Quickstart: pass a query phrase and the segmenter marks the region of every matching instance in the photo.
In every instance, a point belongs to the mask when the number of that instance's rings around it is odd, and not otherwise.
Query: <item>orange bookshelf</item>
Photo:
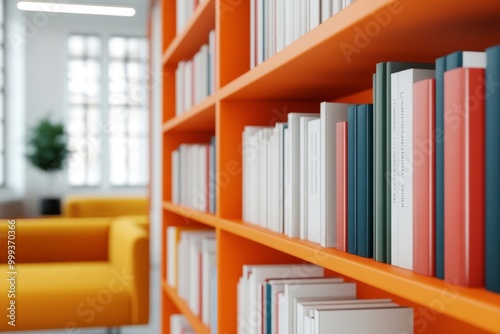
[[[250,69],[250,0],[202,0],[188,24],[180,35],[175,35],[175,0],[163,0],[164,62],[163,153],[162,320],[163,333],[169,333],[169,315],[183,312],[199,334],[210,332],[166,283],[166,230],[167,226],[202,225],[215,229],[217,238],[218,296],[218,333],[236,333],[236,286],[243,264],[309,262],[325,267],[329,276],[339,276],[358,283],[358,295],[362,298],[391,298],[399,304],[413,307],[415,311],[415,333],[500,333],[500,295],[481,289],[466,289],[450,285],[439,279],[421,276],[410,271],[282,235],[242,222],[242,131],[246,125],[273,125],[286,120],[289,111],[318,112],[320,101],[367,103],[372,101],[372,76],[377,62],[393,60],[433,62],[436,57],[461,49],[480,50],[500,42],[500,7],[497,0],[464,0],[459,3],[451,0],[359,0],[317,27],[254,69]],[[171,153],[182,143],[209,142],[212,135],[216,135],[216,213],[211,215],[171,203]],[[190,58],[208,38],[209,30],[216,28],[216,92],[180,117],[175,115],[175,71],[178,61]],[[353,46],[356,50],[347,57],[341,47]],[[362,44],[361,32],[368,36]]]

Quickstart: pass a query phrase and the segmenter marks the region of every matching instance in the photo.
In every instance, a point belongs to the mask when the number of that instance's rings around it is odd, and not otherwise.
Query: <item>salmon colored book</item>
[[[413,106],[414,110],[413,117],[413,157],[414,161],[413,172],[413,191],[414,191],[413,202],[413,270],[417,273],[428,276],[435,276],[435,127],[435,79],[427,79],[415,83],[413,86],[414,95]]]
[[[348,171],[347,166],[347,122],[340,122],[336,124],[336,239],[337,249],[342,251],[347,252],[347,242],[348,238],[347,231],[347,197],[348,195],[347,176]]]
[[[444,258],[445,280],[450,283],[468,287],[479,287],[484,285],[484,146],[484,124],[485,116],[484,93],[484,69],[468,68],[460,68],[445,72],[444,85],[444,131],[445,135],[444,146],[444,212],[445,216],[444,237]]]

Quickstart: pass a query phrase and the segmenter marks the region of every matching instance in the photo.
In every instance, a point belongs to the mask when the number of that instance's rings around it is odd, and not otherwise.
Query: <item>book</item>
[[[299,237],[304,240],[308,240],[308,193],[309,191],[308,186],[309,182],[308,175],[308,161],[309,163],[308,146],[309,142],[308,137],[308,125],[309,121],[320,118],[317,116],[305,116],[300,118],[300,190],[300,226]]]
[[[348,207],[347,209],[348,201],[348,177],[347,136],[348,131],[347,126],[347,122],[340,122],[336,124],[336,248],[347,253],[348,237]]]
[[[308,122],[308,170],[307,203],[308,207],[307,212],[307,236],[309,241],[317,243],[321,243],[321,185],[322,181],[320,177],[321,171],[321,157],[321,119],[315,119]],[[305,191],[302,188],[301,191]]]
[[[372,179],[373,175],[373,147],[372,143],[373,133],[373,111],[371,103],[356,106],[356,124],[355,133],[356,137],[355,150],[356,166],[354,170],[355,176],[355,191],[356,229],[356,245],[357,255],[365,257],[373,258],[373,202],[372,198],[373,190],[373,183]]]
[[[401,161],[400,157],[401,147],[401,132],[400,128],[401,124],[401,117],[398,117],[400,108],[399,99],[399,72],[391,74],[391,101],[387,101],[390,103],[391,117],[391,127],[389,131],[391,131],[391,163],[390,167],[391,203],[391,210],[390,212],[392,225],[390,229],[391,233],[391,251],[390,262],[392,265],[399,266],[399,229],[401,193],[401,181],[398,175],[400,175],[400,167]]]
[[[181,314],[172,314],[170,317],[170,333],[173,334],[195,334],[194,330],[185,316]]]
[[[444,146],[444,164],[445,168],[444,181],[444,251],[444,277],[447,282],[461,286],[476,287],[484,286],[484,147],[484,69],[474,68],[458,68],[444,73],[444,128],[446,139]]]
[[[356,114],[356,106],[354,105],[348,107],[348,170],[353,171],[354,172],[348,173],[348,245],[348,252],[352,254],[357,254],[357,224],[356,217],[357,219],[356,202],[356,190],[357,190],[355,181],[356,179],[357,162],[356,155],[356,142],[357,138],[356,131],[356,123],[357,119]]]
[[[500,294],[500,223],[499,219],[500,215],[500,155],[498,151],[498,143],[500,143],[500,115],[498,111],[500,108],[500,92],[497,85],[500,81],[500,46],[495,46],[487,49],[486,52],[487,59],[486,74],[485,127],[485,177],[487,181],[485,185],[485,288]]]
[[[210,313],[211,317],[210,325],[211,333],[213,334],[217,334],[218,332],[218,321],[217,323],[218,317],[218,302],[217,293],[218,289],[217,280],[217,266],[215,266],[212,271],[212,276],[210,282],[211,282],[210,301],[211,309]]]
[[[213,272],[216,268],[216,238],[206,238],[202,240],[201,251],[201,284],[200,288],[201,294],[201,300],[199,304],[201,307],[199,313],[202,320],[205,325],[209,326],[211,321],[211,312],[213,312],[211,297],[211,291],[213,284],[212,280],[213,278]]]
[[[397,221],[392,220],[392,227],[398,225],[399,259],[397,265],[406,269],[413,270],[413,168],[414,164],[413,159],[414,155],[413,148],[413,103],[414,99],[413,92],[413,87],[414,83],[420,80],[432,78],[435,76],[435,71],[431,69],[414,69],[413,68],[399,72],[398,85],[398,106],[396,115],[398,127],[396,132],[400,135],[395,137],[398,142],[399,150],[397,151],[399,163],[397,164],[396,179],[396,183],[400,185],[396,195],[399,214]]]
[[[416,273],[428,276],[435,276],[435,187],[435,127],[435,97],[436,79],[426,79],[415,83],[413,87],[413,150],[414,154],[413,177],[413,269]]]
[[[334,103],[322,102],[320,106],[320,123],[321,127],[320,156],[320,245],[323,247],[336,247],[336,156],[335,152],[336,146],[336,123],[343,121],[347,121],[347,112],[349,105],[342,103]]]

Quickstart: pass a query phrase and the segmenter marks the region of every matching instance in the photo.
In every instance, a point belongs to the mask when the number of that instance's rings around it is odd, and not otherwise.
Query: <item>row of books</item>
[[[172,314],[170,317],[170,334],[196,334],[196,331],[194,330],[189,322],[185,316],[181,314]]]
[[[316,334],[331,333],[375,333],[386,334],[413,333],[413,309],[399,306],[389,299],[357,299],[356,283],[349,283],[340,278],[327,278],[323,268],[315,265],[307,264],[278,264],[274,265],[244,265],[242,269],[242,275],[238,283],[238,334],[299,334],[312,333]]]
[[[500,248],[497,237],[500,232],[500,179],[496,174],[500,167],[500,132],[491,124],[500,125],[500,92],[497,88],[500,77],[500,46],[490,48],[485,52],[456,52],[438,59],[437,63],[387,62],[378,64],[373,79],[374,104],[351,105],[340,103],[321,103],[320,114],[289,113],[287,123],[278,123],[273,127],[247,126],[243,133],[243,219],[248,222],[296,237],[319,243],[324,247],[331,247],[408,269],[424,275],[439,277],[457,285],[479,287],[484,286],[491,291],[500,292]]]
[[[251,68],[253,68],[280,51],[293,42],[355,1],[356,0],[295,0],[291,1],[283,0],[250,0],[250,49]]]
[[[216,319],[217,302],[216,253],[216,246],[215,231],[213,230],[191,227],[169,226],[166,233],[167,241],[167,282],[169,286],[176,289],[178,296],[185,300],[193,314],[199,317],[206,326],[215,326],[214,319]]]
[[[195,105],[199,103],[212,94],[215,90],[215,42],[215,29],[209,33],[209,39],[208,44],[204,44],[194,56],[192,59],[179,61],[176,71],[176,115],[178,116],[189,110]]]
[[[171,155],[172,189],[172,203],[189,207],[206,212],[215,213],[216,198],[215,189],[216,176],[215,175],[215,137],[212,137],[210,144],[181,144],[177,150],[172,151]]]
[[[176,35],[179,35],[184,29],[192,16],[198,5],[204,1],[209,1],[207,0],[176,0]]]

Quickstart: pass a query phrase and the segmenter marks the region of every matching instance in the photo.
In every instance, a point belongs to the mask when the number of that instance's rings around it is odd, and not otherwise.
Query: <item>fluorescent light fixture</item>
[[[72,4],[66,4],[55,2],[21,1],[17,3],[17,7],[19,10],[48,12],[59,13],[84,14],[97,15],[120,16],[132,17],[136,14],[136,10],[131,7],[105,6],[101,5]]]

